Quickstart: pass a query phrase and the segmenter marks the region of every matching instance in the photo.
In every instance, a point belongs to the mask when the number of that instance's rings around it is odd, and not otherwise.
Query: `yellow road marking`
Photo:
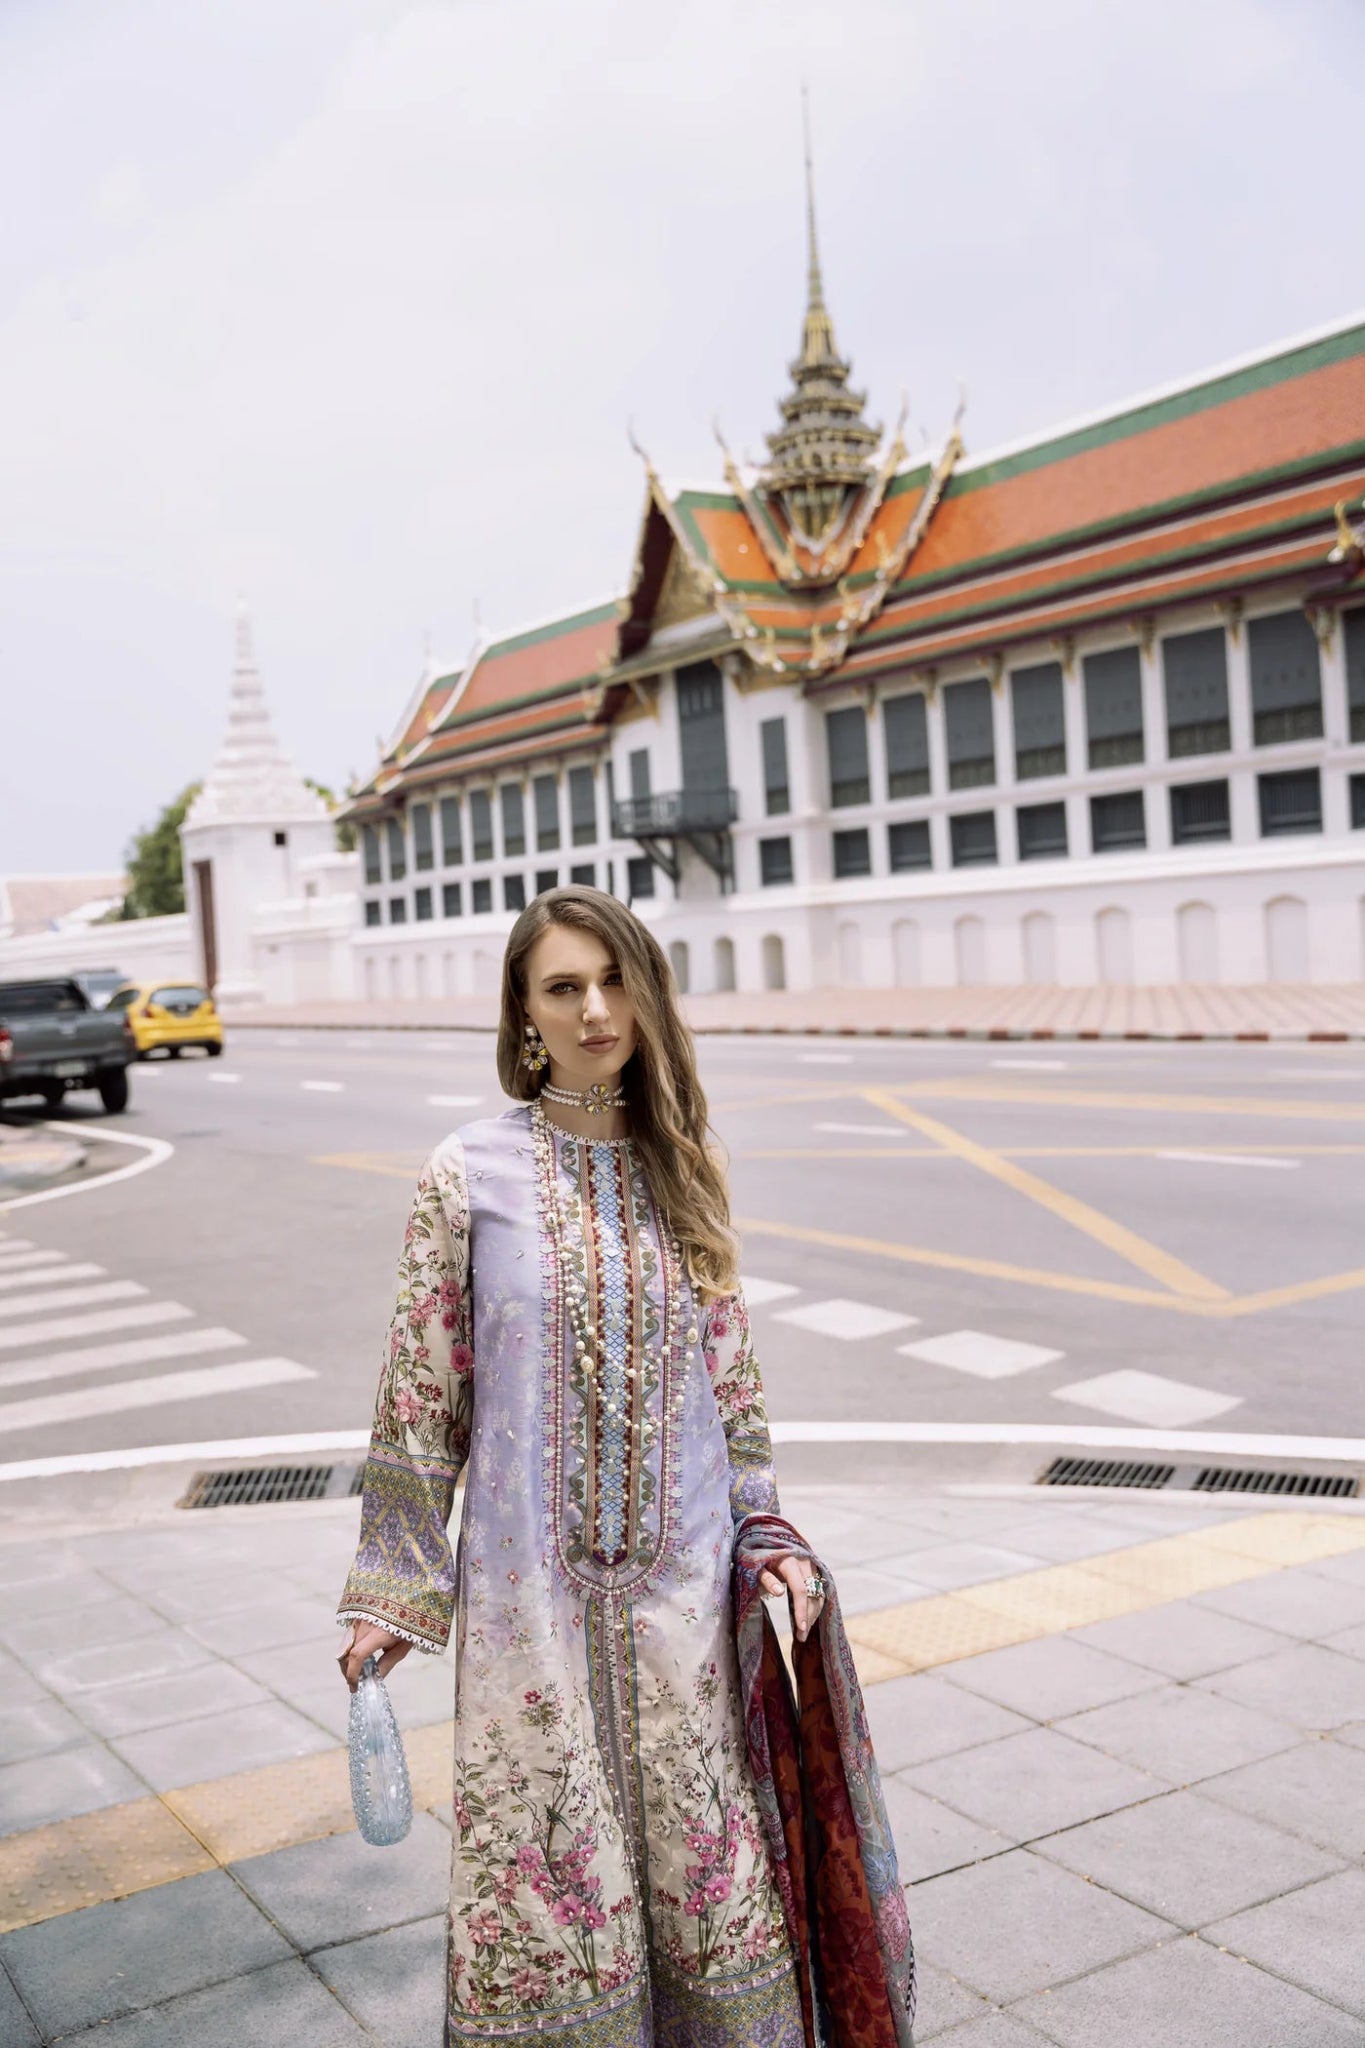
[[[903,1158],[946,1160],[956,1156],[937,1146],[913,1146],[887,1142],[860,1147],[800,1147],[748,1148],[732,1152],[731,1157],[745,1160],[810,1159],[840,1160],[844,1159]],[[992,1148],[1004,1159],[1159,1159],[1166,1156],[1170,1146],[1097,1146],[1028,1145]],[[1228,1156],[1353,1157],[1365,1155],[1365,1144],[1242,1144],[1220,1142],[1220,1151]]]
[[[1324,1298],[1365,1287],[1365,1268],[1287,1285],[1256,1294],[1234,1298],[1220,1312],[1229,1317],[1238,1317],[1261,1313],[1267,1310]]]
[[[1292,1511],[1262,1514],[992,1581],[845,1618],[864,1687],[1016,1643],[1057,1634],[1107,1616],[1149,1609],[1199,1592],[1365,1548],[1365,1517]],[[0,1839],[0,1934],[156,1887],[235,1861],[348,1831],[353,1825],[345,1749],[339,1748],[124,1804]],[[451,1796],[453,1725],[447,1720],[405,1734],[415,1808],[445,1808]]]
[[[1230,1290],[1204,1277],[1174,1255],[1161,1249],[1080,1199],[1048,1183],[1025,1168],[917,1110],[880,1088],[864,1089],[865,1100],[916,1129],[958,1157],[1022,1195],[1179,1296],[1195,1300],[1214,1301],[1230,1299]]]
[[[966,1078],[889,1084],[881,1092],[908,1096],[916,1100],[969,1101],[1049,1106],[1298,1119],[1309,1121],[1365,1121],[1365,1102],[1329,1103],[1247,1097],[1226,1097],[1128,1092],[996,1083]]]

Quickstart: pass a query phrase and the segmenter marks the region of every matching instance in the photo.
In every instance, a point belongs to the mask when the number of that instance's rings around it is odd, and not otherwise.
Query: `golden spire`
[[[818,246],[815,205],[813,161],[808,88],[802,84],[802,103],[807,222],[808,266],[807,306],[803,326],[803,343],[800,360],[804,366],[812,367],[837,358],[831,321],[825,304]]]

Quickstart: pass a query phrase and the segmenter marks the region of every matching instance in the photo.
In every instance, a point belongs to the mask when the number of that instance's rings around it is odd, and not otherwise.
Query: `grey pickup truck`
[[[129,1100],[128,1068],[137,1052],[126,1012],[94,1008],[76,980],[54,977],[0,982],[0,1099],[39,1096],[51,1110],[59,1107],[67,1089],[96,1089],[107,1112],[123,1112]]]

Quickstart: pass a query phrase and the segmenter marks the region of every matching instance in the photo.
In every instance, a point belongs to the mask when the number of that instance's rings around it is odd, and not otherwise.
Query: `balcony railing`
[[[618,801],[613,805],[613,830],[615,837],[645,839],[724,831],[734,824],[738,815],[737,792],[732,788],[705,790],[681,790]]]

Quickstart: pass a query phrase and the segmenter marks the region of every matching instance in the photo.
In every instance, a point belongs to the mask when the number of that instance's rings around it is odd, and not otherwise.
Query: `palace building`
[[[648,463],[644,511],[624,597],[478,644],[458,671],[424,673],[375,772],[348,803],[361,843],[360,907],[349,945],[357,996],[461,995],[491,989],[511,919],[538,890],[575,880],[615,891],[649,918],[687,990],[1009,983],[1348,981],[1365,977],[1365,326],[1342,324],[1027,441],[970,456],[956,422],[939,451],[920,458],[870,424],[825,304],[811,208],[808,293],[799,350],[761,468],[728,459],[714,488],[672,487]]]

